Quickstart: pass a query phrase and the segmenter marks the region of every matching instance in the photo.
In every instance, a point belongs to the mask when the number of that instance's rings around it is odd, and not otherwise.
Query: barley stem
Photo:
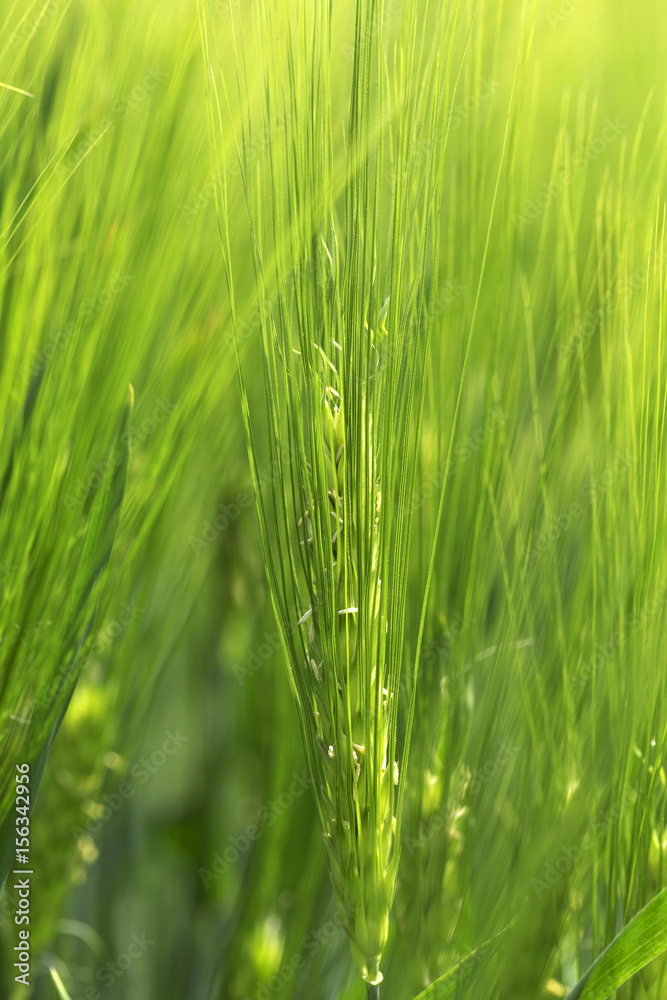
[[[367,993],[367,1000],[380,1000],[380,984],[374,984],[366,983]]]

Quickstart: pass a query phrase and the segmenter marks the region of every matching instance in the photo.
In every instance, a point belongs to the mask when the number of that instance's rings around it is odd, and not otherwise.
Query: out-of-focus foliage
[[[50,685],[65,665],[60,654],[87,530],[110,475],[109,460],[129,383],[134,387],[127,483],[108,569],[86,619],[79,684],[51,751],[32,818],[33,997],[56,996],[48,965],[54,965],[72,996],[259,999],[360,997],[344,933],[337,923],[289,691],[267,598],[240,419],[209,148],[205,74],[197,7],[184,3],[51,1],[45,6],[7,3],[0,13],[0,85],[0,123],[0,604],[1,766],[10,775],[21,754],[39,752],[47,734],[42,722],[16,740],[46,695],[52,724],[66,699]],[[411,573],[422,581],[430,549],[466,339],[474,310],[517,54],[517,88],[453,452],[421,664],[399,882],[387,947],[383,997],[406,1000],[511,924],[468,995],[518,1000],[564,996],[622,927],[665,886],[665,442],[664,48],[667,25],[657,0],[632,7],[617,0],[530,4],[481,2],[458,13],[472,32],[452,105],[441,226],[441,268],[422,441]],[[257,340],[258,311],[245,211],[240,200],[231,239],[239,285],[236,305],[249,352]],[[353,6],[335,3],[331,97],[342,136],[352,68]],[[253,20],[250,0],[224,0],[210,5],[225,66]],[[10,882],[0,902],[1,995],[30,995],[12,979],[15,895]],[[616,994],[623,1000],[662,1000],[665,960],[657,959]],[[264,380],[258,366],[247,384],[252,406],[262,413]],[[409,634],[415,634],[421,590],[408,601]],[[385,0],[388,38],[402,5]],[[267,137],[255,134],[251,154],[260,158]]]

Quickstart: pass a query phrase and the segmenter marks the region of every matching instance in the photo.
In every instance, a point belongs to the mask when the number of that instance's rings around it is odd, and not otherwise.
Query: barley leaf
[[[647,904],[614,939],[591,966],[579,982],[567,996],[565,1000],[604,1000],[652,960],[667,950],[667,888]]]
[[[70,994],[67,991],[57,970],[52,966],[49,967],[49,972],[54,983],[59,997],[62,1000],[71,1000]]]
[[[416,997],[415,1000],[457,1000],[464,995],[478,977],[487,963],[496,952],[509,928],[510,924],[475,950],[468,955]]]
[[[134,390],[130,386],[111,453],[112,471],[93,498],[87,530],[77,573],[69,600],[64,610],[64,618],[67,623],[64,643],[59,656],[60,677],[52,702],[57,705],[63,691],[72,692],[85,659],[97,611],[97,605],[108,567],[118,527],[125,490],[129,457],[129,427],[134,401]]]
[[[112,447],[110,459],[113,469],[107,481],[93,500],[90,523],[87,532],[78,572],[70,601],[66,609],[66,619],[72,623],[72,631],[76,634],[81,634],[81,622],[94,606],[102,579],[109,562],[117,530],[125,489],[129,456],[129,424],[135,398],[131,386],[122,412],[119,430]]]
[[[0,826],[0,895],[4,889],[5,882],[14,860],[16,848],[15,843],[15,825],[16,815],[11,806]],[[30,769],[31,789],[31,812],[51,746],[66,710],[66,706],[60,713],[47,741],[43,745]]]
[[[58,658],[61,671],[57,687],[53,692],[50,705],[45,706],[45,721],[16,719],[13,724],[31,727],[35,722],[34,737],[31,729],[26,730],[27,735],[12,746],[17,763],[30,763],[30,787],[31,811],[34,805],[48,755],[68,706],[83,660],[81,654],[93,627],[99,594],[108,566],[116,535],[124,496],[129,456],[129,425],[133,404],[133,392],[131,388],[121,416],[119,429],[112,447],[113,471],[93,499],[89,522],[72,593],[63,613],[68,624],[64,642]],[[1,804],[4,815],[0,823],[0,893],[11,868],[15,851],[15,812],[13,806],[13,775],[6,772],[3,776],[7,791]]]

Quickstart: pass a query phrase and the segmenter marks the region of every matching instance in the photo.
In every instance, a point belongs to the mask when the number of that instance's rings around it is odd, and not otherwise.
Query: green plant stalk
[[[396,81],[385,81],[382,41],[373,3],[357,0],[354,62],[342,191],[345,196],[345,242],[339,241],[333,188],[329,78],[332,55],[328,4],[296,9],[295,44],[288,34],[289,88],[283,89],[275,54],[267,59],[263,131],[269,138],[258,182],[246,154],[245,136],[236,142],[249,221],[258,299],[270,298],[260,205],[271,204],[279,308],[261,314],[260,330],[272,484],[264,496],[259,488],[259,462],[237,332],[226,169],[221,170],[218,211],[235,340],[243,414],[258,511],[263,555],[315,794],[338,911],[363,978],[373,989],[381,982],[380,961],[386,940],[398,869],[399,776],[407,767],[407,741],[400,767],[397,746],[400,678],[403,665],[413,498],[437,283],[437,223],[442,193],[442,161],[451,53],[444,59],[447,17],[438,7],[433,41],[428,17],[418,18],[414,0],[405,6],[402,29],[403,59],[395,64]],[[260,4],[258,50],[275,36],[273,3]],[[217,160],[217,135],[223,135],[221,104],[213,86],[210,96],[212,150]],[[269,124],[275,116],[291,123],[283,145],[272,142]],[[388,164],[396,166],[391,207],[383,207],[382,189]],[[426,165],[416,162],[411,147],[422,128],[428,151]],[[395,165],[385,147],[385,131],[394,128]],[[230,94],[220,65],[225,104],[230,111]],[[390,250],[386,261],[380,251],[389,233]],[[201,28],[206,52],[208,24],[204,15]],[[375,84],[377,107],[368,98]]]

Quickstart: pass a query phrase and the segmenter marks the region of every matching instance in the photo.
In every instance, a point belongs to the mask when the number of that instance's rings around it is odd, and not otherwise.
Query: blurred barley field
[[[248,408],[260,426],[268,411],[259,333],[291,280],[271,258],[260,287],[235,143],[265,91],[254,44],[257,0],[112,0],[1,0],[0,26],[0,880],[0,997],[84,1000],[362,1000],[365,995],[336,906],[265,568],[253,493],[272,495],[274,458],[258,436],[255,483],[248,462],[221,224],[224,218],[234,269],[234,312]],[[667,282],[665,15],[657,0],[481,0],[453,5],[448,123],[440,212],[434,221],[433,322],[415,474],[398,729],[403,739],[423,597],[445,473],[447,482],[426,610],[404,805],[398,880],[383,960],[382,1000],[411,1000],[483,943],[472,986],[439,996],[525,1000],[565,997],[620,931],[667,887],[667,547],[666,528]],[[336,204],[346,197],[346,127],[355,68],[355,1],[331,5],[330,82],[331,184]],[[15,981],[20,905],[14,859],[16,770],[30,764],[30,986]],[[607,994],[622,1000],[663,1000],[667,995],[667,940],[628,982]],[[267,169],[268,151],[293,138],[295,122],[280,112],[246,138],[248,177]],[[381,20],[390,76],[405,8],[402,0],[384,0],[371,16]],[[282,52],[298,0],[285,0],[271,45]],[[415,178],[428,173],[431,151],[417,142],[410,151]],[[381,193],[402,184],[388,144]],[[271,230],[272,213],[259,196],[254,207],[262,232]],[[212,114],[228,79],[231,93],[219,130]]]

